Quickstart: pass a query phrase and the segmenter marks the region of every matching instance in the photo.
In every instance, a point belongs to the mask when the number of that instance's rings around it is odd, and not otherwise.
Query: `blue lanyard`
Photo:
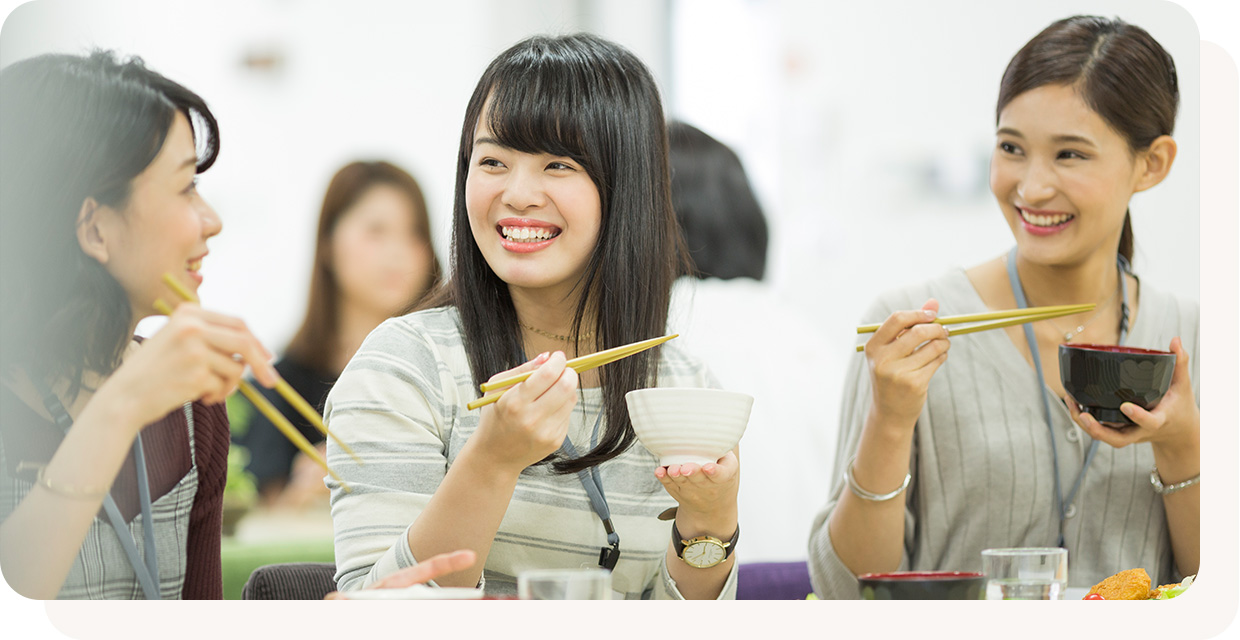
[[[141,435],[135,438],[133,448],[143,526],[145,555],[140,556],[133,537],[111,494],[106,495],[103,504],[107,516],[135,573],[147,600],[161,600],[155,579],[159,574],[157,551],[155,545],[150,490]],[[72,424],[72,420],[60,399],[41,382],[35,382],[36,387],[43,396],[44,405],[59,427],[67,434]]]
[[[1055,433],[1037,342],[1031,324],[1025,323],[1023,329],[1037,375],[1036,383],[1050,437],[1055,488],[1056,507],[1060,517],[1057,547],[1065,547],[1064,529],[1068,506],[1072,504],[1082,484],[1087,471],[1096,453],[1099,444],[1096,439],[1091,443],[1080,471],[1068,495],[1064,497],[1061,487]],[[1128,270],[1127,261],[1121,256],[1117,256],[1117,263],[1121,302],[1121,317],[1119,343],[1125,343],[1128,331],[1129,308],[1127,304],[1127,289],[1124,275]],[[1016,268],[1016,258],[1017,252],[1015,248],[1008,253],[1007,269],[1012,290],[1019,308],[1027,308],[1028,304]]]
[[[614,570],[620,556],[619,537],[613,526],[604,493],[598,467],[593,467],[580,470],[577,474],[589,498],[594,510],[601,520],[607,535],[608,547],[600,548],[599,566],[609,570]],[[566,435],[561,449],[573,458],[578,458],[578,451]],[[600,412],[595,422],[591,439],[591,448],[596,447],[599,429],[605,408]]]

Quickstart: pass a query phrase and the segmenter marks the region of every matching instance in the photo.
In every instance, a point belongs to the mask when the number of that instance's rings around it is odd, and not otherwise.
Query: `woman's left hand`
[[[459,550],[451,553],[436,555],[423,562],[388,575],[366,589],[388,589],[403,588],[418,584],[423,584],[444,575],[466,569],[474,565],[476,561],[476,553],[471,550]],[[335,591],[325,596],[325,600],[349,599],[345,595]]]
[[[1156,447],[1178,448],[1195,446],[1199,434],[1200,418],[1188,371],[1189,357],[1182,345],[1179,337],[1171,340],[1170,349],[1177,356],[1172,378],[1168,391],[1154,408],[1148,411],[1132,403],[1125,402],[1119,409],[1136,424],[1120,427],[1109,427],[1101,424],[1090,414],[1081,412],[1076,402],[1068,395],[1065,400],[1073,419],[1092,437],[1117,448],[1140,442],[1149,442]]]
[[[739,481],[739,462],[736,448],[713,463],[707,463],[701,466],[692,463],[656,468],[655,474],[666,490],[679,504],[678,511],[681,517],[692,514],[705,517],[734,514],[736,510]]]

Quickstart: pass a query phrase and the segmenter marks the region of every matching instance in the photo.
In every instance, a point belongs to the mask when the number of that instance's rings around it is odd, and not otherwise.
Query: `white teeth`
[[[1072,214],[1062,214],[1047,216],[1037,216],[1031,215],[1023,209],[1019,209],[1020,215],[1022,219],[1032,225],[1042,227],[1051,227],[1056,226],[1074,218]]]
[[[541,227],[512,227],[506,226],[501,228],[503,234],[509,241],[524,242],[536,242],[548,240],[557,235],[552,229]]]
[[[188,270],[193,271],[200,271],[202,264],[202,260],[190,262],[188,264]]]

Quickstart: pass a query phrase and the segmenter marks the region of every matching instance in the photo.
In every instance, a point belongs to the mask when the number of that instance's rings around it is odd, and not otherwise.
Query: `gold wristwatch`
[[[703,569],[713,567],[727,560],[734,550],[739,537],[739,523],[734,534],[730,540],[725,542],[715,537],[707,535],[695,537],[691,539],[683,539],[673,519],[672,532],[673,545],[677,555],[680,559],[691,567]]]

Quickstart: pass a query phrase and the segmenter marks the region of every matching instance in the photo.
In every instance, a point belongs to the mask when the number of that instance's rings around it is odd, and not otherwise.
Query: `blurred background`
[[[149,66],[205,96],[222,125],[222,154],[199,188],[225,221],[225,232],[212,241],[201,294],[208,307],[243,317],[274,351],[288,343],[304,314],[318,212],[328,181],[337,168],[352,160],[385,159],[410,170],[425,190],[435,245],[446,265],[457,144],[466,101],[482,70],[494,55],[528,34],[591,31],[625,44],[646,61],[659,81],[669,116],[695,125],[737,151],[767,216],[770,238],[763,297],[795,317],[809,347],[797,354],[797,366],[767,372],[798,392],[800,416],[772,413],[749,424],[741,508],[746,528],[743,561],[804,559],[809,524],[832,482],[839,394],[857,323],[883,320],[859,316],[879,292],[998,256],[1012,246],[1011,236],[987,187],[996,94],[1003,68],[1021,45],[1055,19],[1083,13],[1117,16],[1146,29],[1173,55],[1179,71],[1182,100],[1176,132],[1180,155],[1165,183],[1134,198],[1135,269],[1145,281],[1188,299],[1199,300],[1199,46],[1198,26],[1182,8],[1166,2],[1130,0],[1005,3],[971,0],[842,3],[807,0],[479,0],[465,3],[358,0],[346,4],[303,0],[78,2],[39,0],[13,10],[0,32],[0,65],[48,51],[82,53],[96,46],[143,57]],[[730,313],[714,310],[716,331],[729,326]],[[780,349],[795,349],[797,334],[779,339]],[[737,342],[762,342],[764,335],[736,334]]]

